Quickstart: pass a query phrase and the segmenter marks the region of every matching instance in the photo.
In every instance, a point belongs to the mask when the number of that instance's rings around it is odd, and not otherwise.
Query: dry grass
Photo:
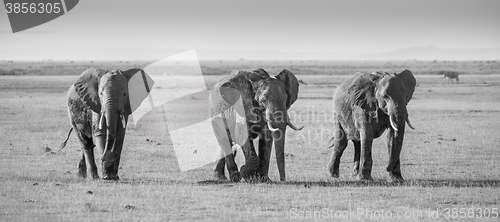
[[[407,131],[402,156],[403,175],[407,181],[400,185],[386,183],[384,169],[387,159],[383,137],[374,143],[373,183],[354,182],[349,173],[353,156],[351,143],[342,157],[339,179],[330,178],[326,169],[331,153],[325,146],[329,138],[330,123],[324,121],[331,116],[331,98],[335,86],[345,77],[339,76],[300,75],[308,85],[302,85],[299,99],[290,110],[296,124],[307,126],[302,132],[287,131],[287,182],[266,184],[232,183],[216,183],[210,180],[211,165],[183,173],[179,171],[171,143],[160,134],[156,135],[129,127],[120,172],[121,180],[117,182],[80,180],[76,178],[76,166],[80,153],[74,134],[63,152],[47,153],[46,146],[55,151],[64,138],[69,127],[65,104],[66,91],[77,76],[0,76],[0,146],[2,150],[0,157],[0,221],[83,221],[105,220],[120,221],[211,220],[291,221],[297,212],[331,210],[342,211],[361,209],[392,211],[427,211],[439,209],[440,220],[444,220],[444,208],[499,208],[500,168],[500,135],[500,75],[463,75],[459,85],[447,85],[447,80],[435,75],[416,75],[419,85],[409,106],[410,116],[416,131]],[[271,180],[279,178],[273,156],[270,172]],[[222,76],[206,77],[212,83]],[[367,218],[350,218],[349,221],[363,221]],[[424,215],[420,219],[409,220],[431,220]],[[282,69],[287,66],[278,64]]]

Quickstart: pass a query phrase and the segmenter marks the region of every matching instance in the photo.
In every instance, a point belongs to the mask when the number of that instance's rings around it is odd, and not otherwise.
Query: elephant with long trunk
[[[299,87],[298,81],[294,74],[285,69],[273,78],[264,69],[258,69],[250,72],[239,71],[222,79],[212,87],[210,97],[210,107],[213,128],[221,148],[222,154],[215,164],[214,177],[220,180],[225,180],[225,164],[228,170],[231,181],[238,181],[242,179],[257,178],[263,181],[269,181],[268,172],[272,147],[274,143],[280,180],[285,182],[285,158],[284,153],[286,126],[296,130],[302,129],[292,125],[288,115],[288,109],[297,99]],[[241,145],[245,158],[245,164],[238,170],[234,157],[235,153],[231,151],[232,141]],[[240,100],[242,104],[241,109],[230,107],[234,102]],[[253,142],[259,136],[257,156]],[[244,124],[238,124],[238,118],[243,119]],[[241,126],[245,127],[238,130]]]
[[[407,106],[412,97],[417,81],[408,69],[394,75],[390,75],[386,73],[357,73],[342,83],[335,91],[333,98],[334,129],[333,144],[334,151],[328,166],[331,176],[335,178],[339,177],[339,170],[340,158],[347,145],[348,140],[352,140],[355,149],[354,166],[354,172],[358,180],[372,180],[371,174],[372,166],[372,141],[382,135],[384,131],[388,129],[387,138],[387,145],[389,156],[387,169],[389,176],[389,181],[396,182],[403,182],[400,166],[400,155],[403,143],[406,124],[413,129],[409,120]]]
[[[112,180],[119,180],[118,171],[128,118],[132,111],[129,99],[129,81],[135,73],[142,74],[142,78],[137,79],[147,79],[146,74],[140,69],[131,69],[124,71],[109,71],[93,68],[89,68],[83,72],[77,80],[70,88],[67,95],[69,116],[72,127],[68,133],[68,137],[61,146],[61,150],[65,145],[72,131],[75,130],[81,145],[82,156],[78,166],[78,174],[82,177],[86,178],[88,172],[94,180],[99,178],[94,160],[94,148],[96,145],[102,156],[102,169],[103,179]],[[147,94],[138,96],[134,94],[134,99],[138,99],[143,100]]]

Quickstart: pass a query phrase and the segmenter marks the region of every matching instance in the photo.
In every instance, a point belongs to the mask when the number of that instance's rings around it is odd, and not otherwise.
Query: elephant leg
[[[214,167],[214,171],[213,176],[215,180],[227,180],[227,178],[224,171],[225,169],[225,159],[223,151],[222,152],[222,148],[219,152],[218,158],[215,163]]]
[[[80,160],[78,164],[78,176],[82,178],[86,178],[87,176],[87,170],[85,157],[84,153],[84,149],[81,150],[81,155],[82,155]]]
[[[95,145],[94,144],[91,138],[88,137],[83,134],[83,132],[77,131],[77,135],[80,141],[81,145],[82,154],[82,158],[80,161],[78,169],[79,173],[79,175],[83,175],[82,171],[86,171],[85,176],[89,173],[93,179],[99,179],[99,177],[97,171],[97,167],[95,163],[93,150]],[[84,165],[83,161],[85,161],[85,167],[81,166]]]
[[[99,179],[99,177],[97,171],[97,167],[94,158],[94,149],[92,146],[92,148],[84,150],[84,154],[87,166],[88,166],[88,169],[87,169],[92,177],[92,179]]]
[[[260,158],[259,167],[257,172],[257,176],[261,178],[259,179],[263,182],[269,182],[271,181],[268,176],[269,167],[272,148],[272,144],[273,140],[268,136],[260,136],[259,141],[258,147],[259,151],[259,160]]]
[[[359,172],[360,157],[361,143],[359,140],[352,140],[354,147],[354,157],[353,172],[353,176],[357,176]]]
[[[372,157],[372,146],[373,138],[371,132],[363,129],[360,130],[361,142],[360,163],[359,162],[360,167],[357,179],[360,180],[366,181],[373,180],[371,176],[372,166],[373,162]],[[371,129],[371,127],[366,127],[366,129]]]
[[[333,149],[334,149],[331,159],[328,165],[329,172],[332,177],[337,178],[339,177],[339,170],[340,160],[343,153],[347,146],[348,141],[343,130],[339,125],[338,127],[336,127],[339,132],[334,135],[333,141],[334,145]]]
[[[249,139],[248,139],[242,147],[242,149],[245,159],[245,164],[240,168],[241,176],[246,179],[251,179],[249,178],[255,177],[255,175],[259,167],[259,163],[260,161],[253,144],[253,140]]]
[[[241,179],[241,175],[239,171],[238,170],[237,165],[235,162],[234,158],[234,154],[231,153],[225,157],[225,160],[228,172],[229,172],[230,180],[234,182],[239,182]]]
[[[389,175],[388,176],[388,180],[391,182],[403,182],[404,180],[401,173],[400,165],[400,161],[399,157],[400,153],[401,150],[394,150],[395,147],[394,142],[395,133],[393,129],[390,129],[387,135],[387,144],[389,159],[388,168],[387,170]],[[392,169],[388,169],[391,164],[391,160],[393,159],[397,159],[394,164]]]
[[[226,164],[229,175],[229,179],[234,182],[239,182],[241,179],[241,175],[239,171],[236,163],[234,159],[235,157],[232,151],[232,144],[230,144],[229,138],[227,133],[226,128],[222,118],[213,118],[211,122],[213,130],[214,130],[215,136],[220,147],[220,153],[219,160],[215,162],[214,175],[219,179],[225,178],[224,173],[224,164]]]

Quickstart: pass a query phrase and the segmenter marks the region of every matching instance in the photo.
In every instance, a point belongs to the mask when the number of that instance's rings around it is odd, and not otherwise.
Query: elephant
[[[456,84],[460,83],[459,82],[459,73],[454,71],[443,71],[444,77],[442,78],[448,78],[448,84],[453,84],[453,79],[457,80],[456,81]]]
[[[406,69],[397,74],[391,75],[387,73],[356,73],[351,77],[340,84],[335,91],[333,97],[333,122],[334,134],[332,141],[333,152],[328,167],[331,177],[339,178],[339,169],[340,159],[349,139],[354,144],[354,162],[353,173],[359,181],[372,181],[371,173],[372,167],[372,140],[381,136],[388,128],[387,143],[389,158],[387,169],[389,182],[403,182],[400,166],[400,155],[403,143],[406,123],[412,129],[414,129],[408,118],[407,104],[411,99],[415,90],[416,80],[411,71]]]
[[[211,122],[216,137],[221,149],[221,154],[215,162],[213,177],[218,180],[228,180],[224,173],[226,164],[230,180],[237,182],[243,179],[257,179],[264,182],[269,182],[268,172],[273,142],[275,149],[280,181],[286,181],[284,151],[286,126],[299,131],[304,127],[296,127],[290,121],[288,114],[288,109],[298,99],[299,84],[294,74],[288,70],[284,69],[277,75],[272,77],[263,69],[257,69],[252,71],[238,71],[220,80],[211,88],[209,98]],[[245,163],[239,171],[234,160],[235,154],[231,147],[240,143],[245,159]],[[239,98],[242,104],[241,108],[230,107]],[[259,137],[258,144],[258,156],[255,149],[253,140]]]
[[[129,115],[133,112],[129,98],[129,81],[135,73],[142,73],[144,80],[147,74],[142,70],[135,68],[123,71],[118,71],[114,70],[108,71],[95,68],[89,68],[82,73],[74,84],[69,89],[67,95],[67,105],[70,122],[72,126],[65,141],[61,145],[61,150],[65,145],[72,131],[75,130],[81,146],[81,158],[78,164],[78,175],[83,178],[87,177],[88,172],[93,179],[99,179],[96,165],[94,161],[94,147],[96,146],[102,155],[101,159],[101,163],[103,179],[108,180],[119,180],[118,172],[121,154]],[[141,101],[148,95],[142,95]]]

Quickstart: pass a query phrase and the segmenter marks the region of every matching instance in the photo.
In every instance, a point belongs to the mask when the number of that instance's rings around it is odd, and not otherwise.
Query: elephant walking
[[[68,133],[68,137],[61,146],[63,149],[73,129],[77,135],[81,146],[81,159],[78,165],[78,173],[80,177],[86,178],[88,172],[93,179],[98,179],[99,177],[94,159],[94,149],[95,145],[102,154],[102,169],[103,179],[112,180],[119,180],[118,171],[128,118],[132,111],[129,99],[129,81],[135,73],[142,73],[144,79],[146,74],[141,69],[131,69],[124,71],[109,71],[93,68],[89,68],[83,72],[77,80],[70,88],[67,95],[69,117],[72,127]]]
[[[227,166],[231,181],[238,181],[242,178],[251,178],[256,177],[264,181],[269,181],[268,172],[271,153],[273,142],[275,147],[278,168],[281,181],[285,181],[285,159],[284,152],[286,127],[290,126],[293,130],[302,130],[293,125],[290,121],[287,112],[290,107],[297,99],[299,88],[298,81],[294,74],[285,69],[273,78],[263,69],[258,69],[251,72],[239,71],[224,78],[214,85],[210,94],[210,110],[212,118],[212,126],[221,148],[221,154],[214,167],[214,178],[225,181],[225,166]],[[245,164],[238,170],[231,147],[234,143],[241,145],[245,158]],[[257,156],[253,142],[259,136]],[[242,107],[232,106],[238,100],[242,102]]]
[[[336,89],[333,97],[334,133],[332,140],[334,150],[328,168],[332,177],[339,178],[339,169],[340,159],[349,139],[353,141],[355,151],[354,166],[354,173],[358,180],[372,180],[371,174],[372,166],[372,143],[373,139],[380,137],[387,128],[387,145],[389,156],[387,170],[389,174],[389,180],[395,182],[403,181],[400,168],[400,155],[403,143],[406,124],[413,129],[408,117],[407,106],[412,97],[417,81],[409,70],[405,70],[392,76],[386,73],[357,73],[345,81]]]
[[[448,78],[448,84],[453,84],[453,80],[454,78],[457,85],[459,82],[459,73],[454,71],[444,71],[444,78]]]

